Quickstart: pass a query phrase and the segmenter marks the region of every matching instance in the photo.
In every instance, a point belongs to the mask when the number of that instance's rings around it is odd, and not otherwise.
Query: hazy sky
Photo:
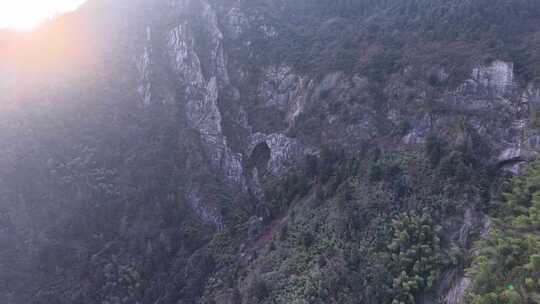
[[[36,26],[40,23],[49,18],[60,13],[70,11],[75,9],[86,0],[0,0],[0,28],[9,28],[21,30],[29,30]]]

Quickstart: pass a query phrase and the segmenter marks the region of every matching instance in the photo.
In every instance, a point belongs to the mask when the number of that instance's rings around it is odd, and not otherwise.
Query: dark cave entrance
[[[263,175],[266,173],[269,160],[271,156],[271,151],[269,147],[266,142],[262,142],[257,145],[253,150],[249,159],[247,165],[249,172],[251,172],[253,168],[257,168],[259,175]]]

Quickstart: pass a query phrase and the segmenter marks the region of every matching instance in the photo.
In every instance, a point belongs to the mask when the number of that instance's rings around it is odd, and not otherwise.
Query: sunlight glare
[[[77,9],[85,0],[0,0],[0,29],[6,28],[26,31],[31,30],[46,20],[59,14]]]

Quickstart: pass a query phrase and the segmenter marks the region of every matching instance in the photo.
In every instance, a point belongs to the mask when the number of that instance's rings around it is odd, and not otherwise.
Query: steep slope
[[[538,195],[537,191],[538,183],[539,164],[537,160],[529,166],[523,176],[515,177],[507,186],[506,190],[501,197],[500,209],[489,232],[477,245],[477,253],[469,273],[472,279],[472,288],[469,296],[471,303],[496,303],[500,302],[513,303],[533,303],[538,301],[538,275],[540,243],[538,237]]]
[[[2,94],[0,166],[0,302],[5,303],[432,303],[460,303],[470,283],[463,270],[470,265],[472,241],[480,236],[502,181],[540,152],[538,116],[540,105],[540,9],[538,1],[292,1],[270,0],[244,1],[179,0],[167,1],[91,1],[71,15],[66,15],[32,34],[1,33],[0,87]]]

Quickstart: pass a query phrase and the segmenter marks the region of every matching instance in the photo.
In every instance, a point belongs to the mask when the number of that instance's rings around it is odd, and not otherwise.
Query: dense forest
[[[505,190],[501,195],[499,205],[493,209],[494,219],[489,233],[480,241],[476,245],[477,251],[474,257],[472,267],[468,270],[473,280],[473,287],[469,296],[470,302],[475,304],[502,303],[535,303],[539,301],[538,285],[539,281],[540,251],[540,241],[538,237],[538,212],[539,204],[538,200],[539,172],[539,161],[534,161],[522,176],[516,177],[505,184]]]
[[[481,0],[461,1],[401,1],[397,0],[379,1],[259,1],[250,1],[245,4],[249,9],[262,11],[269,19],[276,19],[281,30],[286,33],[270,41],[263,38],[253,41],[266,52],[256,53],[267,58],[285,60],[303,70],[318,73],[325,73],[329,70],[346,70],[371,74],[391,73],[406,65],[419,61],[423,64],[471,64],[474,60],[511,59],[520,71],[521,76],[528,80],[537,79],[540,75],[537,68],[539,43],[536,26],[540,13],[540,4],[535,0],[498,1]],[[447,44],[448,50],[441,47]]]
[[[108,1],[89,0],[77,11],[61,16],[31,33],[0,32],[0,303],[13,304],[326,304],[330,303],[453,304],[540,303],[540,164],[536,159],[540,150],[540,2],[535,0],[239,0]]]

